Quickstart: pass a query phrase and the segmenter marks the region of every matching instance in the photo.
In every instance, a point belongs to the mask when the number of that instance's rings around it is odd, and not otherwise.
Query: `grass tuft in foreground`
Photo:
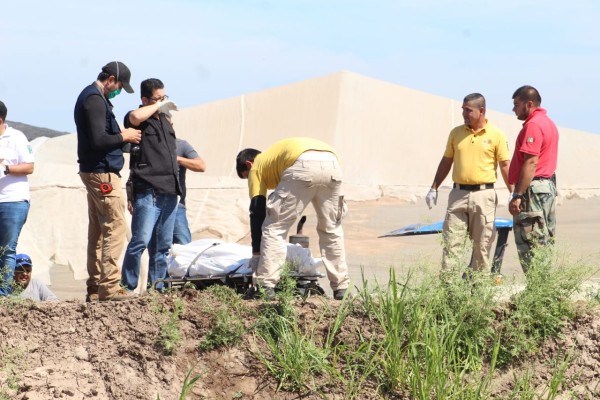
[[[178,298],[174,298],[174,299],[171,311],[163,306],[157,306],[153,309],[158,321],[160,331],[157,345],[158,344],[162,349],[167,356],[173,354],[176,348],[182,340],[179,325],[179,321],[185,310],[185,305],[182,299]]]
[[[211,317],[213,327],[205,336],[198,346],[200,351],[207,351],[223,347],[230,347],[239,343],[246,330],[244,321],[246,317],[250,313],[240,296],[232,289],[225,286],[215,285],[207,288],[208,293],[215,298],[215,302],[210,302],[211,307],[204,310],[206,314]]]
[[[287,272],[291,266],[286,264],[283,269],[282,275],[277,290],[276,301],[267,303],[260,309],[258,321],[255,328],[257,338],[266,345],[267,351],[256,350],[255,355],[278,381],[278,389],[298,391],[317,389],[313,378],[320,376],[329,369],[328,351],[318,344],[315,325],[302,330],[298,321],[295,304],[296,298],[296,283]]]
[[[296,312],[294,295],[288,290],[281,291],[276,302],[266,303],[261,311],[256,336],[264,345],[255,354],[279,383],[279,389],[299,391],[325,391],[329,388],[343,387],[343,397],[348,399],[364,396],[364,391],[370,388],[384,398],[397,396],[414,399],[478,399],[494,397],[496,388],[493,380],[497,368],[509,366],[535,352],[543,340],[559,334],[566,321],[574,316],[572,295],[577,292],[589,273],[589,267],[558,260],[552,249],[540,249],[535,255],[527,277],[525,289],[514,294],[506,305],[502,302],[507,290],[497,286],[487,273],[472,273],[464,280],[458,273],[440,278],[436,273],[424,274],[420,271],[418,280],[411,272],[402,280],[398,280],[392,268],[387,286],[372,285],[363,278],[363,288],[356,297],[341,303],[334,318],[300,323]],[[514,377],[512,398],[537,398],[533,393],[546,393],[548,398],[555,398],[565,381],[565,372],[574,356],[568,351],[555,360],[554,374],[547,388],[535,387],[529,375]],[[355,320],[370,321],[353,327],[345,326],[349,315]],[[319,333],[324,325],[327,333],[324,338]]]

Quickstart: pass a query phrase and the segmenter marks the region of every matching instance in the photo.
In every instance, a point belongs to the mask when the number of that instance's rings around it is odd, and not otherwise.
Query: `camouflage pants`
[[[556,183],[554,178],[550,179],[545,179],[533,180],[525,192],[521,204],[521,212],[517,215],[513,216],[513,226],[516,246],[519,258],[522,268],[525,273],[528,271],[534,251],[536,246],[552,245],[554,242],[556,223],[555,211],[556,205]]]

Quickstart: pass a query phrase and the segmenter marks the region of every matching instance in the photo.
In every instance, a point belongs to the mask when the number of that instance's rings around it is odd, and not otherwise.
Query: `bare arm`
[[[443,156],[438,166],[433,183],[431,188],[437,190],[449,173],[453,163],[453,159],[448,157]]]
[[[506,186],[508,189],[510,193],[512,193],[514,188],[513,185],[510,184],[508,180],[508,174],[510,163],[509,159],[504,161],[500,161],[499,163],[500,169],[501,174]]]
[[[161,102],[157,102],[150,105],[140,107],[132,111],[128,114],[128,118],[131,126],[138,127],[145,121],[151,117],[158,112],[161,104]]]
[[[179,156],[177,156],[177,161],[179,165],[189,170],[196,172],[205,172],[206,168],[205,161],[199,157],[191,159]]]
[[[536,156],[524,153],[524,163],[522,168],[520,174],[519,180],[515,186],[515,193],[523,194],[531,183],[535,175],[536,168],[538,161],[538,156]]]
[[[34,171],[34,163],[22,163],[20,164],[12,165],[8,165],[9,171],[9,175],[22,176],[32,174]],[[2,172],[4,172],[5,167],[7,166],[4,166]]]
[[[538,157],[530,154],[524,153],[524,162],[520,172],[519,180],[515,186],[514,193],[523,194],[532,181],[535,175],[535,172],[538,161]],[[517,198],[512,200],[509,204],[509,212],[513,215],[518,215],[520,211],[521,199]]]
[[[124,142],[139,144],[141,140],[141,131],[133,128],[126,128],[121,131],[121,134]]]

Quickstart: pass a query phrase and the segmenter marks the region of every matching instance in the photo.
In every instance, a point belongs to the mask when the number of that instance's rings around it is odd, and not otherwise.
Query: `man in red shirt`
[[[556,174],[559,135],[557,128],[553,121],[548,117],[545,109],[541,108],[541,97],[538,91],[532,86],[522,86],[513,93],[513,109],[518,119],[524,121],[522,129],[517,137],[514,154],[509,169],[509,183],[516,186],[509,205],[509,210],[514,220],[513,226],[518,255],[524,272],[528,272],[535,247],[553,244],[554,240],[556,224],[555,212],[556,204]]]

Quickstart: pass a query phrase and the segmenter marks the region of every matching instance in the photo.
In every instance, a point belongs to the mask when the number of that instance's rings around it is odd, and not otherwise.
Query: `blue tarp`
[[[389,232],[379,237],[392,237],[399,236],[420,235],[441,233],[443,228],[443,221],[438,221],[431,224],[424,225],[419,223],[409,225],[399,229]],[[504,218],[496,218],[495,223],[496,229],[500,229],[505,228],[511,230],[513,226],[513,220]]]

